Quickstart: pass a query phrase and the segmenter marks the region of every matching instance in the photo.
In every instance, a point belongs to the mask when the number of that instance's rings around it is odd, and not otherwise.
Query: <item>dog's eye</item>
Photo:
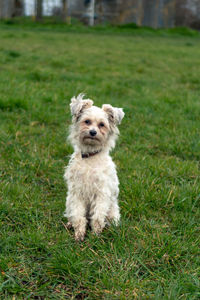
[[[86,121],[85,119],[85,123],[88,125],[92,124],[91,123],[91,121],[87,119]]]
[[[99,125],[100,127],[104,127],[104,123],[102,121]]]

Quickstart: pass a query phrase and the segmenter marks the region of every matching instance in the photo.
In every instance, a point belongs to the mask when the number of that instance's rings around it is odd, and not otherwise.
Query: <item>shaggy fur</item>
[[[124,114],[121,108],[115,108],[105,103],[101,108],[93,106],[93,101],[89,99],[83,99],[84,94],[80,94],[77,98],[72,97],[70,106],[72,117],[72,124],[70,128],[70,132],[69,139],[74,148],[74,152],[72,155],[69,163],[65,170],[64,178],[68,186],[68,192],[66,200],[66,206],[65,215],[68,219],[68,227],[72,226],[75,231],[75,239],[83,241],[85,236],[87,223],[89,222],[94,233],[100,234],[106,224],[112,221],[117,225],[120,219],[120,215],[117,197],[119,192],[119,183],[116,171],[115,165],[110,157],[109,152],[114,146],[119,133],[117,126],[121,121],[124,116]]]

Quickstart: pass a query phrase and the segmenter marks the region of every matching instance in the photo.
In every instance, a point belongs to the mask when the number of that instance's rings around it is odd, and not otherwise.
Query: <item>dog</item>
[[[122,108],[115,108],[108,104],[104,104],[101,108],[94,106],[92,99],[84,99],[84,94],[79,94],[78,96],[71,99],[70,107],[72,118],[72,124],[70,128],[69,140],[74,148],[74,152],[71,157],[68,165],[65,169],[64,178],[68,187],[68,191],[66,201],[66,208],[64,216],[68,218],[67,228],[73,227],[75,232],[75,241],[83,241],[85,237],[87,224],[89,221],[92,231],[97,235],[101,233],[106,224],[113,222],[117,226],[120,219],[120,212],[118,204],[119,184],[115,165],[109,154],[110,150],[114,148],[116,140],[119,134],[118,126],[125,115]]]

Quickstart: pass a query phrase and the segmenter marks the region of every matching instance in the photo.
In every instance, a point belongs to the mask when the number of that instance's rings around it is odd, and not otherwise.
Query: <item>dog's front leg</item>
[[[67,199],[65,216],[68,218],[69,222],[68,221],[68,226],[71,225],[73,226],[75,233],[75,240],[78,241],[83,241],[85,236],[86,230],[87,221],[86,216],[86,206],[84,202],[80,200],[78,200],[78,197],[74,195],[75,196],[71,197],[69,196]]]
[[[119,223],[120,217],[120,213],[118,204],[117,199],[113,198],[115,199],[112,199],[112,202],[109,209],[107,218],[109,222],[113,223],[117,226]]]
[[[80,217],[82,218],[76,218],[72,223],[74,228],[75,234],[75,240],[78,241],[83,241],[85,236],[86,230],[87,221],[85,217]]]
[[[106,222],[106,218],[108,213],[109,207],[108,202],[110,201],[105,197],[97,197],[95,200],[95,202],[91,204],[90,211],[91,227],[93,232],[98,235],[99,234],[100,234],[105,226]]]

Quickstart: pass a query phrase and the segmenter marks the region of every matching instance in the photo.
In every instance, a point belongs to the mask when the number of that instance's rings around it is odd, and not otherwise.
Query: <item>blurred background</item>
[[[200,30],[200,0],[0,0],[0,19],[9,19],[19,17],[32,17],[33,20],[42,22],[44,18],[54,18],[54,20],[70,24],[72,19],[91,26],[98,24],[126,24],[133,23],[139,26],[148,26],[154,28],[171,28],[177,26],[185,26]]]

